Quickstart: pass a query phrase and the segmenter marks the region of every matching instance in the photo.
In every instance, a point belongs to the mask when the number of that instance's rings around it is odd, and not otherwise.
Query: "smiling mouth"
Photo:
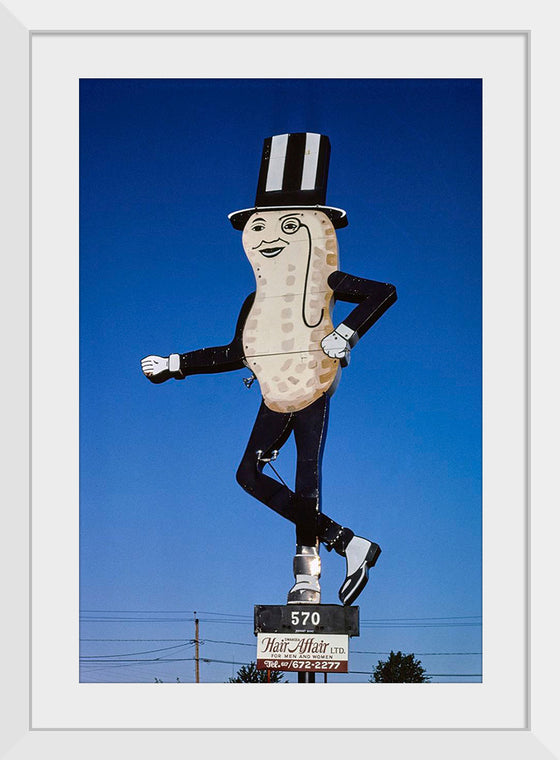
[[[268,257],[273,257],[279,255],[283,251],[285,246],[275,246],[277,247],[263,248],[258,250],[263,256]]]

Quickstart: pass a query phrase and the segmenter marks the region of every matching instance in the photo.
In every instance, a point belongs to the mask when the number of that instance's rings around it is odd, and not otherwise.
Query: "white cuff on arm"
[[[339,335],[349,342],[352,347],[358,340],[358,336],[356,332],[347,326],[343,323],[334,329]]]
[[[180,354],[172,354],[168,356],[169,366],[169,372],[174,373],[180,373]]]

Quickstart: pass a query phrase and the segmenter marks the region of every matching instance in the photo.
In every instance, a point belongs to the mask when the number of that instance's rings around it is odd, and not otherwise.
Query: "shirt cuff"
[[[172,354],[168,356],[169,366],[169,372],[174,373],[180,373],[180,354]]]
[[[338,334],[350,343],[350,345],[354,345],[357,342],[358,338],[357,334],[354,330],[343,323],[341,323],[335,330]]]

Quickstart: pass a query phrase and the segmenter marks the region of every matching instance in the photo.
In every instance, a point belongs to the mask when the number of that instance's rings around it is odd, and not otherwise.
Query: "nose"
[[[278,236],[276,239],[270,240],[264,240],[264,239],[256,246],[254,246],[254,249],[257,249],[264,245],[268,246],[276,244],[280,242],[280,238]]]

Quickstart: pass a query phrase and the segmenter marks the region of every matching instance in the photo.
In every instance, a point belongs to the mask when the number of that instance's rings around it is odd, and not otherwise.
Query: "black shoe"
[[[368,581],[369,568],[374,566],[381,552],[380,546],[356,535],[350,541],[344,550],[344,554],[346,558],[346,578],[339,591],[339,598],[343,605],[350,605],[359,595]]]

